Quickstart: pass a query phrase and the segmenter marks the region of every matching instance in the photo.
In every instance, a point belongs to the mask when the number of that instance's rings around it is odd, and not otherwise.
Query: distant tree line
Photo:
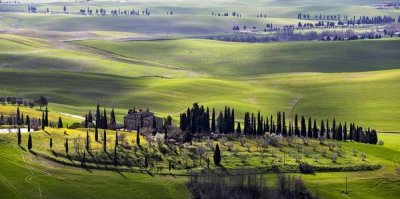
[[[333,15],[324,15],[322,14],[311,17],[310,14],[298,13],[298,14],[297,18],[301,20],[303,19],[309,20],[311,19],[316,20],[320,20],[319,23],[320,24],[322,19],[323,20],[330,20],[339,21],[337,25],[344,25],[346,24],[351,25],[372,24],[386,24],[396,22],[395,18],[394,18],[390,16],[359,16],[358,18],[355,16],[349,18],[349,17],[345,15],[343,16],[339,14]],[[335,23],[333,22],[332,22],[328,24],[328,27],[331,23]]]
[[[0,4],[20,4],[20,1],[6,1],[0,0]]]
[[[259,13],[261,14],[257,14],[256,17],[259,18],[267,18],[267,14],[265,13]]]
[[[225,17],[229,16],[236,17],[240,17],[238,18],[242,17],[241,13],[235,11],[230,14],[228,13],[230,12],[225,12],[223,13],[212,11],[212,16],[225,16]]]

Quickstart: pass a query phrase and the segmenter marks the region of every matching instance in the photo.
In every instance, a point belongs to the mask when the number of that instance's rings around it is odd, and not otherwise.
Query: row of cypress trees
[[[247,136],[260,136],[267,132],[273,134],[281,135],[284,137],[291,136],[313,138],[321,138],[334,139],[340,141],[350,140],[358,142],[374,144],[378,143],[378,139],[376,130],[358,126],[354,123],[341,122],[337,123],[335,117],[332,121],[326,120],[318,121],[310,117],[306,119],[303,115],[301,118],[296,114],[293,121],[286,121],[287,117],[285,112],[277,112],[276,119],[271,115],[268,117],[264,117],[259,110],[257,114],[246,112],[244,116],[243,127],[243,134]],[[217,118],[216,117],[215,108],[212,109],[211,117],[210,119],[209,107],[205,108],[197,103],[194,103],[192,108],[188,108],[186,112],[180,115],[180,130],[191,133],[222,133],[226,134],[231,133],[242,133],[240,122],[238,122],[235,129],[235,110],[229,107],[225,107],[224,112],[220,112]]]

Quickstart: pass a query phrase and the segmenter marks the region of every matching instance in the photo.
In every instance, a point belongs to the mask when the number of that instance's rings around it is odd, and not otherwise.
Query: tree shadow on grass
[[[39,155],[35,152],[31,150],[29,150],[30,153],[36,156],[37,156]]]
[[[19,148],[26,152],[27,151],[24,147],[20,146],[19,147]]]

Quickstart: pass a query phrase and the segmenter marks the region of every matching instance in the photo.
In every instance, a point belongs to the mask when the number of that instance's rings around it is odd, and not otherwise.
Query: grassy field
[[[164,116],[170,114],[175,118],[195,101],[220,110],[226,105],[233,107],[237,110],[239,122],[244,111],[251,111],[255,112],[259,110],[268,115],[281,111],[296,113],[318,119],[325,119],[335,117],[340,121],[354,121],[361,125],[375,128],[380,131],[389,131],[397,132],[400,124],[398,114],[399,106],[397,102],[400,70],[391,70],[376,72],[322,74],[318,73],[308,74],[309,73],[271,75],[230,79],[226,78],[177,78],[173,79],[152,77],[146,78],[130,78],[118,76],[109,76],[94,74],[58,72],[48,72],[44,73],[31,71],[22,73],[17,71],[3,70],[0,74],[0,82],[3,86],[4,95],[13,95],[17,93],[23,93],[25,97],[36,97],[40,95],[47,95],[55,111],[84,115],[90,109],[94,109],[97,102],[108,108],[116,107],[119,118],[126,113],[127,109],[133,107],[148,107],[152,110]],[[19,78],[16,83],[14,78]],[[51,85],[46,82],[53,82]],[[86,85],[83,89],[81,85]]]
[[[156,60],[160,63],[187,68],[197,71],[205,72],[210,75],[221,76],[240,76],[261,74],[297,72],[351,72],[390,69],[399,68],[399,61],[397,57],[400,40],[361,41],[349,42],[296,42],[264,44],[231,43],[216,41],[192,40],[143,41],[133,42],[119,42],[88,40],[76,42],[79,44],[103,50],[131,58],[147,60]]]
[[[2,183],[0,183],[1,197],[4,198],[75,198],[125,198],[133,196],[143,198],[187,198],[188,194],[184,184],[187,178],[175,178],[172,176],[160,177],[162,176],[151,176],[147,174],[120,173],[109,171],[88,170],[59,165],[51,161],[36,157],[30,153],[22,150],[4,140],[2,135],[0,135],[2,137],[0,146],[2,153],[0,157],[0,178]]]
[[[25,151],[26,146],[27,134],[23,134],[21,148],[17,147],[15,134],[0,134],[0,148],[3,154],[0,159],[1,177],[0,189],[4,198],[24,197],[35,198],[51,198],[55,197],[68,198],[72,197],[105,198],[111,197],[120,198],[128,197],[133,195],[142,197],[159,198],[187,198],[189,194],[184,185],[188,178],[180,175],[186,172],[177,164],[177,169],[171,170],[174,175],[160,176],[155,168],[146,170],[153,175],[144,174],[144,169],[134,166],[131,172],[123,171],[119,172],[79,168],[80,163],[75,159],[76,150],[73,146],[73,139],[79,136],[84,139],[86,135],[85,130],[68,130],[66,135],[61,132],[65,130],[47,128],[46,133],[38,131],[32,134],[33,140],[33,153]],[[344,157],[339,157],[338,162],[333,164],[328,157],[324,157],[318,152],[324,148],[330,154],[328,147],[317,144],[317,152],[313,151],[313,144],[301,148],[302,152],[298,153],[296,147],[285,146],[286,157],[283,161],[283,152],[278,148],[271,146],[265,148],[265,157],[261,156],[260,149],[255,140],[246,140],[245,146],[249,145],[250,153],[246,147],[241,147],[238,141],[219,142],[222,152],[222,164],[226,168],[266,167],[272,164],[279,166],[286,165],[296,165],[292,153],[301,154],[302,161],[306,161],[314,165],[339,167],[374,164],[379,163],[384,167],[376,171],[336,172],[319,172],[313,175],[301,175],[306,182],[309,189],[320,196],[330,198],[340,198],[344,197],[353,198],[386,198],[399,194],[397,184],[400,179],[396,176],[395,169],[400,159],[398,145],[400,137],[395,134],[380,134],[380,138],[386,143],[382,146],[378,146],[346,142],[341,144],[344,152]],[[194,160],[199,166],[199,159],[189,155],[187,160],[184,155],[166,157],[162,155],[163,160],[156,165],[166,165],[168,157],[174,161],[181,160],[183,165],[188,160],[188,165],[192,165]],[[91,131],[91,155],[100,156],[101,143],[94,142],[93,131]],[[128,151],[131,157],[143,158],[140,156],[141,150],[134,153],[121,147],[118,151],[121,162]],[[66,159],[63,144],[66,137],[70,140],[70,148],[69,152],[71,159]],[[79,167],[64,166],[49,160],[47,157],[56,159],[67,164],[75,164]],[[233,142],[233,148],[238,150],[238,155],[228,151],[228,142]],[[135,133],[125,133],[129,142],[135,139]],[[53,152],[49,151],[48,143],[49,137],[53,138]],[[144,152],[149,147],[143,136],[141,140]],[[344,194],[346,177],[348,178],[349,194]],[[360,153],[367,153],[367,158],[365,162],[361,161]],[[113,131],[108,131],[107,137],[114,139],[115,135]],[[314,154],[319,154],[318,162],[313,162]],[[108,143],[108,150],[112,152],[113,144]],[[273,179],[275,174],[270,173],[266,179]],[[352,149],[357,149],[357,156],[353,156]],[[310,151],[309,158],[304,155],[306,150]],[[275,186],[275,184],[268,181],[267,186]],[[152,151],[160,154],[156,146]],[[184,153],[184,149],[177,149],[178,153]],[[202,167],[206,167],[205,159],[203,159]],[[242,156],[246,157],[244,164],[241,160]],[[195,146],[206,144],[195,142]],[[101,163],[92,166],[102,167]],[[125,166],[119,166],[122,171]],[[212,170],[215,166],[210,163]],[[164,169],[163,173],[170,173]],[[110,165],[109,169],[115,167]],[[299,142],[300,146],[304,145]]]

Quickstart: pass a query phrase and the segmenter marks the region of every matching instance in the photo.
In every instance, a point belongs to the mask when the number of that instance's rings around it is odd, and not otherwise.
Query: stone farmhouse
[[[163,124],[163,119],[159,117],[155,116],[155,114],[154,113],[149,111],[149,110],[144,111],[140,110],[138,111],[130,109],[127,114],[124,118],[124,128],[128,130],[137,130],[138,125],[142,128],[151,128],[153,127],[153,123],[155,123],[156,128],[158,131],[162,130]]]

